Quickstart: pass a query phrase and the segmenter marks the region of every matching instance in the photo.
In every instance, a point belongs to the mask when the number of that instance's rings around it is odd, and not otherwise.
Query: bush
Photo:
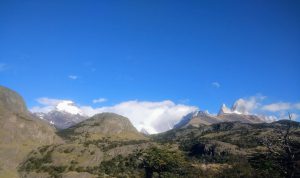
[[[157,173],[159,177],[165,176],[170,177],[174,176],[173,177],[177,174],[180,175],[180,174],[184,174],[183,170],[186,165],[186,162],[183,155],[180,152],[176,151],[172,151],[165,148],[161,148],[153,147],[146,150],[145,151],[143,155],[143,166],[145,169],[146,173],[146,177],[153,177],[153,173]]]

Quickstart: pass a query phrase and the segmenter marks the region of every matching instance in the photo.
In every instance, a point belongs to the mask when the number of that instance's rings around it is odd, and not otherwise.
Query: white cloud
[[[212,86],[216,88],[220,88],[221,86],[219,82],[212,82]]]
[[[78,76],[74,75],[69,75],[68,78],[72,80],[74,80],[78,79]]]
[[[295,102],[294,107],[296,110],[300,110],[300,103],[296,103]]]
[[[38,112],[47,113],[53,110],[61,103],[68,102],[73,102],[69,100],[57,99],[45,97],[41,97],[41,98],[36,99],[37,102],[41,105],[43,106],[35,106],[30,109],[31,112]]]
[[[95,103],[99,103],[106,102],[108,100],[105,98],[97,98],[99,99],[95,99],[91,102]]]
[[[65,100],[60,99],[56,99],[44,97],[41,98],[38,98],[36,101],[40,104],[45,105],[54,106],[58,104],[63,101]]]
[[[41,113],[39,112],[43,113],[47,113],[53,110],[54,108],[55,110],[55,106],[41,106],[43,107],[39,106],[35,106],[31,108],[30,107],[30,111],[33,113]]]
[[[300,103],[279,102],[265,105],[262,105],[263,101],[266,97],[258,95],[259,96],[254,96],[246,98],[241,98],[236,101],[233,106],[231,110],[231,112],[237,113],[240,114],[253,114],[258,116],[266,120],[267,121],[273,121],[281,119],[288,119],[288,112],[297,112],[297,110],[300,110]],[[298,118],[300,116],[296,113],[292,113],[293,119],[294,120]]]
[[[281,102],[277,102],[279,103],[273,103],[268,105],[264,105],[262,108],[262,110],[273,112],[283,111],[290,110],[293,108],[291,104],[289,103]]]
[[[249,114],[253,112],[254,110],[259,109],[257,108],[261,105],[260,102],[266,97],[262,96],[258,95],[259,96],[254,96],[246,98],[241,98],[237,100],[234,104],[232,108],[233,112],[239,113],[242,114]]]
[[[295,110],[300,110],[300,103],[296,103],[282,102],[276,102],[278,103],[274,103],[266,105],[263,106],[262,109],[263,110],[271,112],[281,112]]]
[[[176,104],[169,100],[162,101],[158,102],[140,101],[132,100],[134,101],[128,101],[120,103],[116,105],[107,107],[93,108],[89,106],[82,106],[81,108],[84,114],[91,116],[97,113],[106,112],[111,112],[119,114],[129,118],[133,124],[138,130],[145,129],[150,133],[154,133],[161,132],[171,129],[175,123],[179,121],[183,116],[193,111],[197,110],[197,107],[184,105],[180,104]]]
[[[102,107],[94,108],[90,106],[76,106],[80,111],[83,115],[92,116],[98,113],[107,112],[111,112],[119,114],[129,118],[132,123],[138,130],[145,129],[150,133],[154,133],[163,132],[168,130],[172,128],[174,124],[178,122],[183,116],[198,109],[197,107],[180,104],[176,104],[169,100],[161,101],[157,102],[130,100],[132,101],[127,101],[111,106],[106,106]],[[46,106],[40,107],[41,106],[36,106],[30,109],[33,112],[48,112],[56,108],[56,105],[60,103],[69,100],[52,99],[48,98],[41,98],[36,101]],[[75,104],[71,105],[75,107]]]
[[[58,111],[62,111],[67,112],[73,114],[78,114],[83,115],[83,114],[80,108],[78,106],[77,107],[73,101],[65,100],[63,101],[58,104],[57,104],[56,108]]]

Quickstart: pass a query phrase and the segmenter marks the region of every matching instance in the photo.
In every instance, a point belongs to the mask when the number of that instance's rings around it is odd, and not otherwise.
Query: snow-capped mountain
[[[56,128],[60,129],[64,129],[74,125],[88,118],[88,116],[84,115],[80,109],[71,101],[61,101],[63,102],[58,103],[52,111],[45,113],[37,112],[39,113],[33,113],[33,114],[42,119],[47,121],[51,124],[53,124]]]
[[[199,111],[194,112],[190,113],[182,118],[178,123],[174,125],[174,128],[180,128],[190,126],[198,127],[202,125],[210,125],[215,123],[224,122],[232,122],[253,123],[257,123],[268,122],[272,121],[267,119],[264,116],[252,115],[246,112],[242,112],[238,110],[239,106],[238,107],[238,103],[235,103],[231,109],[225,106],[227,105],[223,104],[219,111],[218,115],[212,115],[207,112]]]
[[[240,114],[249,115],[249,114],[246,110],[239,102],[239,101],[240,100],[236,101],[232,107],[233,108],[229,108],[224,104],[223,103],[219,111],[218,115],[227,114]]]
[[[219,111],[218,115],[221,115],[227,113],[233,113],[231,109],[229,108],[224,104],[223,103]]]
[[[201,125],[209,125],[215,123],[222,122],[219,118],[215,116],[208,113],[209,112],[199,111],[195,111],[183,117],[178,123],[174,125],[174,128],[180,128],[188,126],[193,126],[197,127]]]
[[[75,115],[83,115],[82,111],[77,107],[73,101],[63,101],[59,103],[58,103],[56,107],[56,110],[59,111],[69,113]]]

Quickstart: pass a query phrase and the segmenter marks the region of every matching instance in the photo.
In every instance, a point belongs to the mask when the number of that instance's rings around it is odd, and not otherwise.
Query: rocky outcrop
[[[13,91],[7,88],[0,86],[0,177],[3,178],[7,177],[9,178],[18,177],[17,170],[18,165],[22,162],[28,153],[39,146],[49,144],[57,143],[61,143],[62,141],[56,134],[55,128],[51,126],[47,123],[33,116],[27,109],[25,103],[20,95]]]

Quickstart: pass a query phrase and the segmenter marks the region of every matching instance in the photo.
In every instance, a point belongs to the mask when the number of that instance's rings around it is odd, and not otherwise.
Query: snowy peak
[[[78,115],[83,115],[82,111],[76,106],[74,102],[70,101],[63,101],[59,103],[58,103],[56,107],[57,112],[58,111],[65,112],[75,115],[80,114]]]
[[[223,103],[219,111],[218,116],[225,114],[233,114],[248,115],[251,113],[247,112],[247,107],[246,109],[244,103],[243,105],[243,100],[237,100],[233,105],[231,108],[229,108],[224,104]]]
[[[230,114],[234,112],[224,104],[223,103],[219,111],[218,115],[226,114]]]
[[[245,100],[241,99],[240,99],[236,101],[232,107],[232,111],[235,113],[239,114],[243,114],[247,115],[251,113],[248,112],[247,106],[246,108],[247,104],[246,105]]]
[[[202,124],[215,123],[216,118],[208,113],[208,111],[197,111],[190,113],[185,116],[176,124],[175,124],[173,128],[180,128],[186,125],[197,125]]]
[[[208,111],[196,111],[192,113],[193,117],[196,117],[199,116],[197,117],[202,116],[208,116],[209,115]]]
[[[87,119],[88,117],[78,114],[72,114],[63,110],[61,111],[57,110],[53,110],[53,111],[46,113],[33,113],[33,114],[41,119],[48,121],[50,124],[55,125],[56,128],[60,129],[64,129],[74,125],[82,121]]]
[[[219,111],[218,115],[210,115],[208,112],[198,111],[190,113],[182,118],[178,123],[174,125],[174,128],[180,128],[188,126],[200,127],[198,126],[202,125],[208,125],[221,122],[233,122],[252,123],[256,123],[269,122],[275,119],[271,118],[267,118],[263,116],[254,115],[248,112],[247,107],[246,105],[245,107],[245,101],[242,99],[236,101],[232,107],[233,108],[229,108],[224,104],[223,103]]]
[[[75,105],[75,103],[69,100],[64,100],[62,101],[61,101],[54,106],[52,111],[44,113],[38,112],[40,113],[34,113],[34,115],[35,115],[41,119],[45,120],[52,124],[52,125],[56,125],[54,126],[59,129],[63,129],[67,128],[84,120],[88,118],[86,115],[84,115],[80,108]]]

